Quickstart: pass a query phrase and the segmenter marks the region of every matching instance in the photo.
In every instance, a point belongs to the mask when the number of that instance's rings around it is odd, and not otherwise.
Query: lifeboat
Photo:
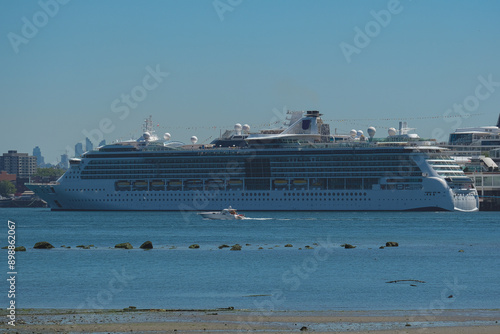
[[[186,181],[186,186],[189,188],[198,188],[202,186],[202,180],[196,179],[194,180],[190,180]]]
[[[307,185],[307,181],[304,179],[295,179],[294,181],[293,179],[293,184],[299,186],[303,186]]]
[[[117,187],[121,188],[125,187],[129,187],[130,186],[130,182],[126,181],[117,181],[116,184]]]
[[[207,187],[210,188],[223,188],[224,186],[224,181],[220,179],[214,179],[212,180],[208,180],[207,183]]]
[[[144,181],[140,180],[142,181],[137,181],[133,184],[135,188],[135,189],[142,190],[147,189],[148,185],[148,182]]]
[[[284,186],[288,185],[288,181],[283,179],[277,179],[273,181],[276,186]]]
[[[165,185],[165,182],[161,180],[153,180],[151,183],[151,185],[156,187],[160,187]]]
[[[162,180],[154,180],[152,181],[151,182],[151,188],[154,190],[164,190],[165,182]]]
[[[173,181],[171,181],[167,184],[171,187],[180,187],[182,184],[182,182],[177,180]]]
[[[228,183],[231,186],[241,186],[243,182],[241,181],[243,180],[235,179],[231,179],[233,180],[229,180]]]

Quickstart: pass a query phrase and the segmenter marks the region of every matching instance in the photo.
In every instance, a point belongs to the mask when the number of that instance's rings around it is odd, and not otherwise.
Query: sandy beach
[[[324,333],[378,333],[382,334],[425,333],[447,334],[452,333],[491,334],[500,332],[500,310],[450,310],[428,311],[288,311],[259,312],[255,311],[224,309],[202,310],[165,310],[161,309],[141,310],[127,308],[123,310],[79,310],[57,309],[36,309],[18,310],[16,317],[16,327],[11,327],[6,320],[6,312],[2,311],[1,331],[24,333],[52,333],[56,332],[87,333],[121,333],[125,332],[142,333],[160,333],[164,332],[189,333],[229,333],[248,332],[271,333],[305,332]]]

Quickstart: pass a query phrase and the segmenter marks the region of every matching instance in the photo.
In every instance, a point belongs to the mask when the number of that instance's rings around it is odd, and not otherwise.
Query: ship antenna
[[[150,115],[146,120],[145,118],[145,122],[143,126],[143,133],[146,132],[152,133],[153,129],[152,120],[152,115]]]

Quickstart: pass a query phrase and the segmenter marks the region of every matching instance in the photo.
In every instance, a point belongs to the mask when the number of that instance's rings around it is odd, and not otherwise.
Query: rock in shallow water
[[[142,249],[153,249],[153,245],[151,241],[147,241],[143,243],[140,247]]]
[[[240,251],[242,248],[242,246],[238,244],[236,244],[232,246],[230,250],[235,251]]]
[[[126,242],[128,243],[123,243],[117,244],[116,243],[115,248],[132,249],[133,249],[133,247],[130,243]]]
[[[55,247],[49,243],[45,241],[41,241],[43,242],[37,242],[34,246],[33,248],[38,249],[50,249]]]

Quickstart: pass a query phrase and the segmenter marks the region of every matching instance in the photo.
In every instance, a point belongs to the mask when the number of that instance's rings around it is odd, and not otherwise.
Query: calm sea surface
[[[249,219],[238,221],[206,221],[196,215],[177,212],[52,212],[47,209],[0,209],[3,229],[0,246],[7,245],[7,219],[16,222],[16,246],[26,246],[27,252],[16,252],[16,305],[20,308],[121,308],[132,306],[140,308],[195,309],[231,307],[242,309],[283,310],[375,310],[500,308],[500,215],[493,212],[465,213],[317,212],[248,212]],[[39,241],[48,241],[57,248],[50,250],[37,250],[32,247]],[[8,305],[8,283],[4,280],[0,301],[4,308]],[[244,247],[240,252],[217,248],[222,244],[233,245],[237,243]],[[135,247],[131,250],[114,249],[114,244],[129,242]],[[151,240],[155,248],[149,252],[138,248],[146,240]],[[2,277],[7,278],[7,250],[3,251]],[[378,249],[388,241],[399,242],[399,247]],[[356,245],[356,249],[345,249],[339,246],[345,243]],[[90,249],[78,249],[76,245],[95,245]],[[188,249],[191,244],[199,244],[200,249]],[[417,280],[388,283],[397,280]]]

